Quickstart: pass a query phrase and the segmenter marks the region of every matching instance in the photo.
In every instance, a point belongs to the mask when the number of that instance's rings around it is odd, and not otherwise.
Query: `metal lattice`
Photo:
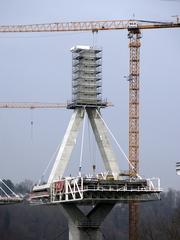
[[[130,64],[129,85],[129,160],[131,164],[130,163],[129,170],[130,176],[136,176],[139,171],[139,80],[140,66],[139,62],[140,58],[140,39],[141,35],[139,29],[131,31],[130,31],[128,36],[129,36],[130,41],[129,45],[130,51]]]
[[[129,162],[130,160],[129,169],[129,177],[136,177],[139,172],[139,85],[140,63],[140,48],[141,44],[140,42],[141,34],[139,29],[130,29],[128,35],[130,42],[129,41],[130,54],[130,58],[129,91]],[[136,202],[130,202],[129,205],[129,240],[138,240],[139,236],[139,204]]]
[[[85,105],[89,104],[94,105],[101,104],[102,100],[102,81],[101,76],[102,68],[101,64],[102,54],[102,50],[100,49],[87,46],[77,46],[72,48],[72,53],[73,57],[72,68],[73,75],[72,84],[72,102],[76,104]]]

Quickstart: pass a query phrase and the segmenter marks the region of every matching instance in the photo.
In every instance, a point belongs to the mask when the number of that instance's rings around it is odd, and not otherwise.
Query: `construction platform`
[[[68,102],[67,107],[67,109],[71,109],[82,108],[97,108],[95,109],[102,108],[107,108],[105,107],[113,106],[112,103],[107,102],[107,100],[103,100],[105,101],[90,103],[80,103],[75,101],[71,102]]]
[[[79,205],[87,205],[101,203],[113,203],[135,201],[151,201],[160,199],[160,192],[161,192],[159,179],[145,179],[133,178],[129,179],[115,180],[111,175],[103,178],[99,173],[97,177],[67,177],[63,179],[53,182],[49,188],[47,185],[42,185],[34,187],[33,191],[30,195],[29,199],[30,203],[35,204],[50,204],[71,203],[75,203]]]

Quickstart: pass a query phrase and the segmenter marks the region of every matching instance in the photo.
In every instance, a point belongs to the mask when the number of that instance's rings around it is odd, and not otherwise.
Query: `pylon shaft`
[[[80,210],[78,206],[76,204],[70,203],[68,204],[61,204],[61,209],[68,220],[69,232],[69,240],[85,240],[83,239],[90,240],[102,240],[103,237],[101,232],[100,227],[104,220],[106,218],[113,208],[115,204],[113,203],[107,204],[109,203],[100,203],[94,206],[88,214],[86,214]]]

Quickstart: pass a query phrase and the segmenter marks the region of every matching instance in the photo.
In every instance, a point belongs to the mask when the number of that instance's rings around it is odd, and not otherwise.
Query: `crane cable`
[[[33,109],[30,109],[30,128],[31,126],[30,131],[30,138],[33,143],[34,128],[34,120],[33,113]]]
[[[127,156],[122,148],[115,137],[111,131],[102,117],[98,110],[96,110],[97,113],[100,118],[103,122],[106,128],[111,136],[118,147],[122,154],[125,158],[129,164],[133,169],[135,168],[129,160]],[[143,178],[138,174],[136,174],[138,178],[139,177],[141,179]]]
[[[88,120],[88,139],[89,145],[88,143],[89,147],[88,146],[89,153],[90,163],[92,164],[93,170],[93,174],[95,174],[96,162],[96,160],[93,153],[94,153],[95,150],[93,146],[92,132],[90,128],[90,124]]]
[[[91,151],[92,147],[91,146],[91,140],[90,131],[89,120],[87,126],[88,124],[88,144],[89,142],[88,146],[89,144],[88,151],[89,149],[89,154],[90,162],[92,162],[92,158]]]
[[[97,42],[98,30],[92,30],[93,38],[93,49],[97,44]]]
[[[84,111],[83,127],[82,131],[81,146],[80,155],[79,170],[79,175],[81,178],[81,173],[82,165],[83,155],[84,141],[85,126],[86,116],[86,111]]]

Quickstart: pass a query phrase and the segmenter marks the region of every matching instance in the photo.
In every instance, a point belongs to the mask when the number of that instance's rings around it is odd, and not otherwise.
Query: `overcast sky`
[[[180,29],[163,29],[159,30],[146,30],[142,32],[141,64],[140,121],[140,167],[141,175],[148,177],[160,176],[163,189],[171,188],[180,189],[180,177],[176,176],[175,169],[175,163],[180,160],[180,107],[180,62],[179,58],[180,50]],[[71,55],[70,48],[75,45],[93,45],[93,34],[89,33],[28,33],[0,34],[0,101],[30,101],[53,102],[65,102],[71,98]],[[62,138],[72,112],[66,109],[46,110],[6,110],[0,109],[0,178],[9,178],[16,182],[26,179],[38,180],[56,149]],[[71,1],[51,0],[5,0],[0,0],[0,25],[42,23],[62,21],[76,21],[114,19],[131,19],[134,15],[136,19],[171,21],[173,15],[180,14],[180,1],[138,0],[85,1],[81,0]],[[124,77],[128,75],[129,61],[129,55],[127,31],[105,31],[98,33],[95,39],[96,45],[103,47],[103,96],[113,102],[115,107],[103,110],[103,117],[127,154],[128,151],[128,83]],[[73,154],[69,168],[69,173],[78,174],[79,152],[78,147]],[[88,159],[99,164],[99,157],[93,149],[95,160],[88,156],[88,146],[84,155],[83,165],[87,172],[93,170],[89,168],[93,163],[88,163]],[[121,169],[127,169],[128,165],[120,153],[115,149]],[[86,139],[86,145],[90,144]],[[33,121],[33,128],[30,122]]]

